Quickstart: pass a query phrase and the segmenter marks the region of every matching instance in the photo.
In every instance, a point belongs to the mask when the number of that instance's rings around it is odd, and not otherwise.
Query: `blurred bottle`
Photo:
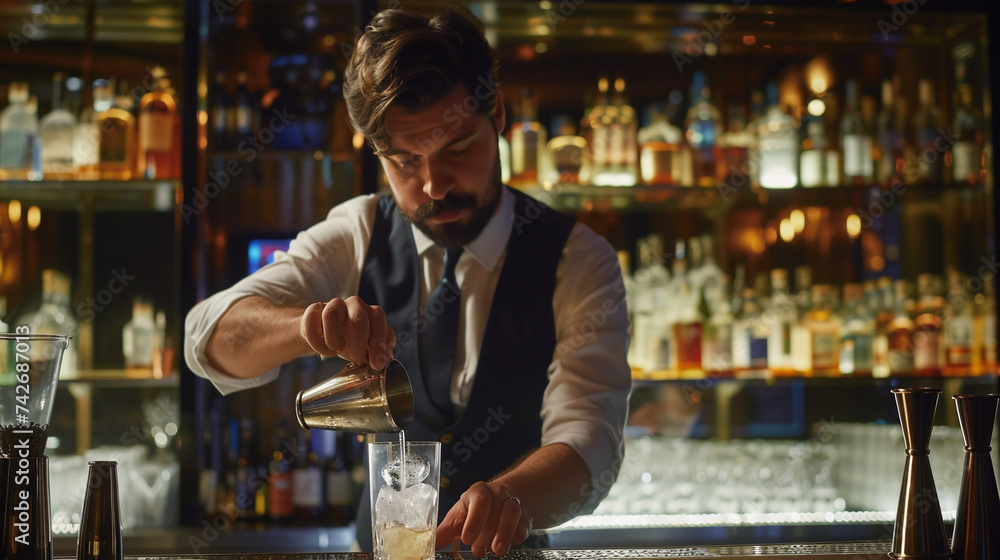
[[[138,177],[145,180],[160,179],[175,179],[180,177],[180,147],[176,137],[178,116],[176,102],[165,69],[157,65],[150,70],[150,74],[155,82],[153,89],[142,96],[139,102],[138,113]]]
[[[546,129],[537,121],[537,98],[532,88],[522,88],[518,102],[518,120],[513,123],[510,130],[511,164],[511,174],[510,185],[522,188],[538,185],[545,168],[547,136]]]
[[[768,357],[768,338],[769,332],[767,323],[761,315],[761,310],[754,289],[749,287],[742,290],[742,310],[734,325],[732,354],[735,373],[736,378],[765,378],[770,377]]]
[[[858,284],[847,284],[843,286],[846,315],[843,322],[839,365],[840,374],[857,377],[869,377],[873,375],[874,363],[873,347],[875,335],[875,319],[870,310],[862,285]]]
[[[976,354],[975,347],[975,325],[976,321],[972,296],[966,289],[966,277],[958,271],[950,270],[948,274],[949,288],[945,304],[944,327],[944,376],[961,377],[971,375],[973,371],[973,358]]]
[[[73,145],[73,155],[77,178],[83,180],[98,179],[98,165],[101,136],[97,121],[98,115],[112,107],[113,98],[110,94],[110,83],[106,80],[101,78],[93,81],[91,92],[92,101],[91,105],[82,108],[74,134]]]
[[[727,280],[724,276],[721,280],[720,301],[704,324],[702,343],[702,368],[707,378],[729,378],[734,376],[732,346],[734,322],[735,320],[731,312],[730,296],[727,284]]]
[[[637,131],[637,136],[640,152],[639,161],[640,175],[643,183],[649,185],[675,185],[680,184],[677,166],[683,139],[683,135],[680,129],[670,123],[667,109],[661,105],[651,104],[646,110],[648,124]]]
[[[830,285],[816,284],[811,287],[812,308],[793,329],[793,366],[798,373],[805,376],[828,377],[839,375],[840,344],[841,336],[839,326],[833,314],[834,304],[834,295]]]
[[[338,526],[346,525],[355,519],[355,487],[351,475],[351,468],[348,450],[349,443],[349,434],[334,431],[333,448],[329,450],[323,466],[324,474],[326,504],[328,511],[327,517],[330,524]]]
[[[506,185],[510,183],[511,173],[511,161],[510,144],[506,137],[501,134],[498,134],[498,154],[501,171],[501,182]]]
[[[634,186],[637,181],[637,159],[638,155],[637,138],[638,118],[625,93],[625,79],[620,77],[615,80],[611,106],[613,110],[614,117],[611,122],[609,137],[609,162],[611,174],[609,185],[616,186]]]
[[[905,145],[909,132],[906,125],[906,107],[905,100],[898,95],[898,76],[890,80],[883,80],[881,88],[882,107],[877,117],[876,126],[878,141],[878,156],[876,164],[876,181],[884,189],[894,186],[900,183],[906,172]]]
[[[322,516],[325,505],[323,490],[323,473],[319,465],[318,454],[312,437],[312,430],[307,430],[298,439],[298,451],[292,471],[292,484],[293,488],[292,499],[294,510],[294,516],[298,524],[307,525],[315,525]]]
[[[782,108],[776,83],[769,83],[767,89],[767,109],[757,126],[757,139],[759,175],[760,187],[774,189],[794,188],[798,183],[799,140],[794,120],[788,112]]]
[[[23,82],[11,82],[8,91],[9,105],[0,112],[0,179],[37,180],[41,178],[35,166],[38,133],[39,126],[36,112],[32,113],[28,106],[29,96],[28,85]]]
[[[606,77],[600,77],[598,84],[598,93],[593,106],[589,111],[586,117],[590,138],[588,142],[590,147],[593,170],[591,182],[595,185],[607,185],[607,176],[610,172],[611,130],[615,116],[616,110],[608,101],[608,94],[609,84]]]
[[[218,151],[230,148],[228,133],[228,124],[231,107],[229,97],[226,91],[225,74],[224,70],[217,70],[215,74],[211,99],[211,124],[209,132],[211,140],[209,146],[214,150]]]
[[[954,104],[954,114],[951,131],[955,136],[955,141],[951,148],[952,158],[952,178],[957,184],[978,185],[983,184],[982,167],[984,136],[981,111],[974,106],[971,85],[967,81],[965,61],[959,59],[956,63],[956,78],[957,86]]]
[[[814,97],[806,104],[806,112],[803,118],[802,129],[804,133],[799,163],[799,176],[800,184],[804,187],[833,187],[841,184],[840,174],[841,164],[840,154],[835,144],[830,141],[826,124],[830,110],[826,100],[818,97]]]
[[[56,73],[53,78],[52,105],[52,110],[40,120],[41,169],[45,179],[72,179],[75,174],[73,155],[74,135],[77,124],[77,119],[68,109],[68,104],[64,98],[64,74]]]
[[[853,80],[848,80],[846,84],[846,103],[844,112],[841,122],[841,149],[843,156],[843,181],[846,186],[869,186],[874,182],[873,136],[871,128],[871,123],[862,112],[857,83]]]
[[[253,420],[245,418],[241,420],[232,419],[232,428],[236,433],[232,436],[237,439],[235,473],[235,511],[237,519],[245,521],[255,520],[257,515],[256,507],[257,451],[256,427]]]
[[[945,155],[935,143],[941,136],[941,125],[942,121],[935,94],[934,81],[928,78],[920,79],[918,88],[919,102],[919,107],[912,120],[912,131],[915,142],[915,159],[907,168],[907,176],[911,178],[911,184],[930,185],[940,185],[942,180],[942,161]]]
[[[981,349],[977,354],[979,358],[979,362],[974,372],[979,375],[997,375],[997,344],[996,317],[997,311],[995,298],[994,275],[990,272],[986,272],[983,276],[983,296],[976,310],[976,338],[981,341],[979,345]]]
[[[673,360],[678,377],[684,379],[696,379],[704,377],[704,373],[702,369],[702,350],[703,324],[709,312],[702,292],[694,287],[689,276],[681,276],[682,280],[677,293],[670,304],[678,309],[673,324],[673,337],[675,352]]]
[[[59,375],[60,379],[75,379],[78,375],[78,344],[77,339],[78,323],[70,303],[71,281],[69,276],[53,269],[42,270],[42,300],[39,309],[21,319],[19,323],[29,325],[32,333],[49,334],[68,334],[73,336],[63,354]]]
[[[252,127],[254,108],[253,99],[249,91],[247,83],[248,77],[246,68],[241,66],[237,74],[237,88],[227,114],[227,146],[231,149],[235,149],[253,133]]]
[[[277,441],[268,470],[269,474],[268,483],[268,513],[271,520],[276,521],[285,521],[291,519],[295,510],[293,503],[293,483],[289,461],[294,459],[289,452],[290,442],[287,421],[280,420],[276,431]]]
[[[718,142],[722,132],[721,124],[722,118],[721,113],[711,102],[711,91],[707,78],[703,72],[695,71],[691,91],[692,104],[687,113],[685,120],[685,136],[688,145],[691,149],[694,184],[701,187],[716,187],[717,167],[720,157]]]
[[[874,313],[875,319],[875,337],[873,341],[873,358],[874,362],[873,377],[888,377],[890,373],[888,339],[888,326],[895,316],[893,284],[891,278],[884,276],[877,279],[874,287],[869,294],[869,304]]]
[[[553,120],[552,129],[555,135],[547,144],[548,158],[552,163],[550,175],[545,178],[545,182],[572,184],[587,184],[590,179],[590,172],[589,153],[587,141],[576,133],[576,128],[570,118],[565,115],[557,115]]]
[[[125,369],[151,369],[153,365],[156,330],[152,302],[145,298],[137,297],[133,299],[132,318],[124,326],[122,336]]]
[[[115,96],[110,83],[105,82],[106,85],[96,86],[94,92],[95,106],[109,107],[97,115],[98,145],[98,154],[96,169],[99,179],[128,180],[134,178],[136,163],[136,132],[135,119],[131,112],[133,103],[125,82],[119,82],[125,93]]]
[[[729,189],[739,189],[747,187],[750,182],[750,152],[752,148],[754,138],[752,133],[749,129],[743,106],[734,105],[730,106],[726,130],[719,139],[719,145],[720,159],[717,168],[717,178],[727,193]]]
[[[777,377],[794,375],[792,347],[792,330],[798,322],[798,309],[790,293],[788,279],[788,271],[784,269],[773,269],[770,274],[772,295],[770,308],[766,316],[769,322],[768,349],[767,355],[770,369],[773,375]]]
[[[918,376],[931,377],[941,376],[943,360],[942,320],[944,301],[940,295],[939,280],[935,275],[925,273],[918,275],[918,299],[914,321],[914,331],[912,337],[914,352],[914,370]]]
[[[913,336],[915,329],[915,325],[907,308],[907,303],[909,296],[909,286],[905,280],[894,280],[893,285],[894,316],[887,326],[889,376],[899,377],[912,376],[914,372],[914,349]]]
[[[643,296],[640,311],[643,315],[644,335],[642,343],[643,347],[640,361],[641,367],[650,371],[660,371],[669,370],[671,366],[672,344],[672,307],[670,307],[672,279],[669,271],[664,264],[666,258],[662,237],[655,234],[647,236],[646,245],[647,249],[645,265],[637,274],[637,281],[641,286]]]

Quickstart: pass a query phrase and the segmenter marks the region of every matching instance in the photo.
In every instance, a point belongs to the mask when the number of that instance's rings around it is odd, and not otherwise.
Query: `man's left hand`
[[[511,493],[507,485],[497,482],[484,482],[480,481],[472,485],[446,515],[437,530],[436,548],[440,549],[449,545],[459,536],[463,543],[470,546],[473,553],[478,557],[484,557],[490,548],[498,556],[504,556],[512,545],[518,545],[525,541],[531,529],[531,517],[527,504],[522,503],[518,496]]]

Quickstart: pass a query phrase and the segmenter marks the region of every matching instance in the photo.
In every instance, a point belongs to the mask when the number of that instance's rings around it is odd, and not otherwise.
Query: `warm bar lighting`
[[[11,222],[14,223],[18,222],[20,220],[22,211],[21,203],[17,200],[11,200],[8,204],[8,215]]]
[[[795,231],[790,219],[786,218],[781,220],[779,227],[779,232],[781,237],[783,241],[788,242],[792,241],[795,235]]]
[[[27,227],[33,231],[37,229],[40,224],[41,214],[40,210],[38,206],[30,206],[27,212]]]
[[[793,227],[796,234],[800,233],[804,230],[805,224],[805,216],[803,212],[798,209],[794,209],[790,214],[789,219]]]
[[[846,224],[846,228],[848,235],[852,238],[857,238],[861,233],[861,222],[860,217],[856,214],[852,214],[847,217]]]

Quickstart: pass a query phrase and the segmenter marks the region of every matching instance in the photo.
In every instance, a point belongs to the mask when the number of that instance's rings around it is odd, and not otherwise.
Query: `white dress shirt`
[[[590,469],[596,497],[604,497],[621,464],[631,373],[625,357],[628,341],[628,324],[624,286],[616,254],[606,240],[579,222],[572,229],[559,262],[553,300],[557,345],[548,372],[549,381],[542,401],[542,445],[562,442],[577,451]],[[185,360],[194,373],[209,379],[222,394],[267,383],[277,377],[280,367],[252,379],[236,378],[211,366],[205,354],[205,346],[218,320],[232,304],[243,297],[258,295],[282,305],[298,306],[357,295],[378,201],[377,195],[365,195],[347,201],[330,210],[327,219],[300,233],[286,252],[277,253],[273,263],[192,307],[185,320]],[[499,211],[490,219],[481,235],[465,247],[455,271],[462,297],[459,331],[465,335],[456,350],[450,397],[460,414],[470,395],[490,307],[506,253],[507,240],[521,217],[514,219],[514,195],[504,187]],[[420,258],[421,284],[419,299],[421,309],[442,275],[444,251],[413,226],[416,249]]]

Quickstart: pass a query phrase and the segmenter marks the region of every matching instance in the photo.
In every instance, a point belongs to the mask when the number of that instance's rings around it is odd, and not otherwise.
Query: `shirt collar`
[[[464,246],[466,252],[472,255],[486,270],[492,271],[505,249],[507,245],[513,224],[514,204],[514,197],[507,187],[503,185],[498,211],[493,215],[477,238]],[[415,226],[411,226],[418,255],[423,255],[426,251],[435,246],[434,242]]]

